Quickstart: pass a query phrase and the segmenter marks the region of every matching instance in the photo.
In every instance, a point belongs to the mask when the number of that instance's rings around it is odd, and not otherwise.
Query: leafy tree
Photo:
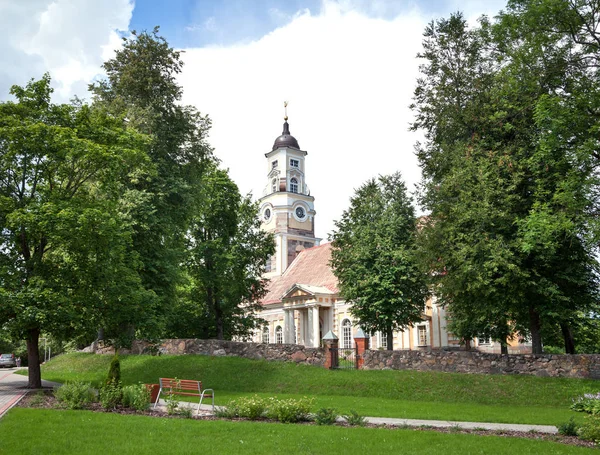
[[[251,202],[250,196],[242,197],[237,187],[225,171],[215,167],[209,169],[203,179],[203,183],[188,237],[188,251],[187,272],[190,282],[182,289],[184,298],[179,304],[172,320],[171,333],[177,336],[215,337],[219,339],[230,339],[235,336],[246,336],[261,324],[261,320],[255,317],[255,312],[259,307],[258,301],[265,294],[267,281],[261,277],[267,261],[276,252],[273,236],[261,230],[257,204]]]
[[[62,339],[92,329],[116,313],[143,316],[142,306],[145,294],[140,286],[136,258],[129,250],[131,239],[130,207],[123,203],[125,184],[143,176],[148,165],[147,157],[144,151],[146,138],[126,126],[122,119],[78,102],[68,105],[55,105],[50,102],[50,78],[47,74],[40,81],[31,81],[25,88],[14,86],[11,91],[18,101],[0,103],[0,301],[0,324],[16,339],[25,339],[27,343],[30,387],[41,387],[38,340],[41,331]],[[129,195],[132,204],[136,197]]]
[[[424,275],[420,272],[416,255],[416,221],[414,208],[400,173],[382,177],[368,181],[359,188],[351,199],[350,208],[343,212],[341,220],[336,222],[336,228],[333,234],[332,265],[339,282],[341,297],[353,303],[351,311],[364,329],[370,332],[379,331],[386,334],[388,349],[393,349],[393,330],[402,330],[422,319],[427,290]]]
[[[597,304],[597,264],[585,235],[590,231],[590,218],[585,216],[592,206],[595,178],[589,136],[589,127],[580,114],[570,113],[575,106],[569,96],[581,73],[572,63],[571,46],[563,45],[564,35],[549,40],[533,32],[534,21],[514,5],[519,4],[532,15],[529,5],[551,5],[552,1],[510,2],[507,12],[493,25],[484,18],[478,28],[470,31],[460,13],[432,24],[425,31],[423,77],[419,80],[413,107],[417,116],[412,128],[426,130],[426,142],[417,148],[424,175],[421,203],[432,212],[423,237],[437,292],[455,319],[453,326],[459,336],[469,337],[481,332],[503,341],[514,329],[531,336],[534,352],[541,353],[544,325],[560,325],[567,340],[577,311],[588,311]]]
[[[107,78],[89,86],[94,95],[94,103],[105,107],[112,112],[126,117],[130,125],[151,137],[148,153],[155,170],[151,176],[132,182],[131,186],[145,202],[132,215],[134,223],[133,249],[139,256],[142,265],[141,276],[145,288],[153,292],[155,305],[146,310],[154,312],[153,323],[137,327],[137,331],[147,336],[158,336],[163,330],[162,321],[164,314],[177,297],[176,288],[184,279],[181,265],[185,259],[185,239],[199,192],[204,165],[212,159],[212,151],[206,141],[210,123],[208,117],[201,115],[194,107],[181,104],[182,89],[175,79],[183,67],[180,51],[176,51],[159,35],[157,26],[152,32],[132,32],[133,38],[123,38],[123,46],[112,59],[103,64]],[[120,323],[124,331],[128,324],[124,319]]]

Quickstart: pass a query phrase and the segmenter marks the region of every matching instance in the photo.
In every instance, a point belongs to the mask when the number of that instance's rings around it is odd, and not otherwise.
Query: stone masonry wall
[[[167,354],[180,355],[191,354],[215,356],[235,356],[253,359],[261,359],[277,361],[286,361],[321,366],[325,364],[324,349],[320,348],[309,348],[301,345],[287,344],[270,344],[212,340],[188,339],[169,339],[157,344],[153,344],[143,341],[134,341],[131,349],[119,349],[119,353],[126,354]],[[115,352],[112,347],[104,347],[100,345],[94,344],[84,351],[102,354]]]
[[[503,355],[477,352],[457,351],[394,351],[366,350],[364,354],[364,369],[382,369],[432,371],[467,373],[500,374],[520,374],[550,377],[559,377],[600,379],[600,355]]]

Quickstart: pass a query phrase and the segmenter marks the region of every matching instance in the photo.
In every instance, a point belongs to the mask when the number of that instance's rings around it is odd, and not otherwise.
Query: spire
[[[299,145],[297,141],[290,133],[288,121],[287,108],[288,102],[284,100],[284,118],[283,131],[281,135],[275,140],[272,151],[280,147],[292,147],[298,149],[300,149]]]

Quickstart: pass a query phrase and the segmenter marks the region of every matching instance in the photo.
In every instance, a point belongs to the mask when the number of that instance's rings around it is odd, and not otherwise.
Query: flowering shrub
[[[293,423],[308,420],[313,401],[305,397],[297,400],[293,399],[279,400],[275,398],[271,398],[268,400],[267,411],[266,413],[269,418],[275,419],[283,423]]]
[[[133,409],[137,411],[142,411],[147,409],[150,403],[150,391],[142,384],[138,384],[136,385],[130,385],[123,388],[122,393],[122,401],[124,406]]]
[[[58,401],[64,404],[68,409],[82,409],[86,407],[95,400],[95,395],[90,383],[79,381],[70,382],[70,381],[62,385],[62,386],[55,390],[54,394]]]
[[[588,413],[589,415],[585,417],[585,422],[578,428],[578,436],[583,439],[593,441],[597,444],[600,444],[600,392],[595,394],[585,394],[573,402],[571,409],[575,411]]]
[[[575,411],[580,412],[584,412],[595,415],[600,415],[600,392],[595,394],[585,394],[573,401],[573,403],[570,408]]]
[[[256,395],[252,397],[242,397],[229,403],[228,408],[229,414],[235,417],[247,418],[251,420],[257,420],[265,415],[267,404],[268,401]]]
[[[259,419],[265,417],[287,423],[296,422],[304,420],[308,420],[308,416],[312,405],[312,401],[305,398],[297,400],[293,399],[279,400],[275,397],[263,398],[256,395],[251,397],[241,397],[228,403],[227,409],[220,409],[217,413],[218,417],[233,418],[238,417],[253,420]]]

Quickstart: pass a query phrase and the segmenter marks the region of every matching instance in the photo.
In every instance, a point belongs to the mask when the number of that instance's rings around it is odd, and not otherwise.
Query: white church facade
[[[315,237],[315,197],[310,193],[307,183],[306,164],[307,152],[300,149],[298,142],[290,133],[286,115],[282,133],[275,141],[271,150],[265,154],[267,182],[264,193],[259,202],[263,229],[275,234],[276,252],[267,265],[265,277],[270,279],[268,294],[261,300],[262,308],[259,316],[267,322],[262,330],[254,334],[252,341],[267,343],[294,343],[312,347],[320,346],[322,337],[330,330],[338,337],[340,348],[350,348],[354,346],[353,336],[359,327],[351,312],[351,302],[344,301],[339,294],[338,282],[329,264],[331,259],[331,243],[320,244],[321,239]],[[402,331],[393,333],[393,349],[460,349],[460,341],[447,330],[446,311],[433,298],[424,303],[422,321]],[[500,352],[499,343],[477,339],[472,342],[473,347],[483,351]],[[369,343],[370,349],[387,348],[386,339],[378,332],[370,337]],[[508,352],[523,352],[523,346],[512,342]]]

